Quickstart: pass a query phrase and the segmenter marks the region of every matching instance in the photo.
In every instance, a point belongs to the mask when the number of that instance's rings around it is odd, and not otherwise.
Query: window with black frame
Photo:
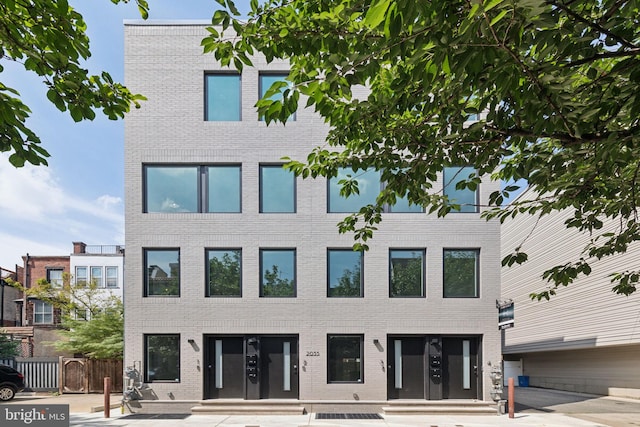
[[[475,298],[479,297],[479,282],[478,278],[479,268],[479,250],[475,249],[444,249],[443,254],[443,276],[444,280],[443,289],[443,296],[446,298]]]
[[[163,381],[170,382],[180,382],[180,335],[176,334],[163,334],[153,335],[149,334],[144,336],[145,342],[145,353],[144,357],[145,363],[145,382],[159,382]]]
[[[390,297],[423,297],[425,294],[424,277],[425,253],[425,249],[390,249],[389,254]]]
[[[260,297],[296,297],[296,249],[260,249],[260,267],[261,271],[260,278]]]
[[[242,293],[241,275],[242,267],[241,261],[242,257],[242,249],[210,249],[206,251],[207,267],[207,286],[206,295],[209,297],[240,297]]]
[[[160,249],[144,249],[145,275],[145,290],[144,295],[148,297],[167,296],[180,296],[180,250],[176,248],[164,248]]]
[[[328,270],[327,277],[327,297],[364,297],[363,282],[363,253],[360,251],[354,251],[351,249],[329,249],[327,252],[327,266]]]
[[[328,369],[328,383],[363,383],[363,335],[328,335],[327,349],[328,358],[327,363]]]
[[[295,187],[295,176],[291,171],[284,169],[282,165],[260,165],[260,213],[292,213],[296,212]]]
[[[241,75],[229,73],[206,73],[205,78],[205,121],[241,121]]]

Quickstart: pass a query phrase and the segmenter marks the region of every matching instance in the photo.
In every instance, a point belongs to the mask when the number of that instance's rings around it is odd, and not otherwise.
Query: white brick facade
[[[429,214],[401,213],[387,214],[364,256],[364,298],[327,298],[327,248],[348,248],[354,243],[351,236],[338,234],[336,225],[345,215],[327,212],[327,184],[325,179],[296,179],[296,214],[259,214],[259,164],[278,163],[283,155],[302,160],[313,147],[323,144],[327,129],[321,118],[306,108],[297,112],[297,120],[284,126],[259,123],[254,105],[258,98],[259,70],[287,71],[287,64],[258,61],[242,72],[242,120],[237,122],[204,122],[204,73],[221,69],[213,54],[203,54],[200,41],[206,34],[204,25],[136,23],[125,24],[125,70],[127,87],[148,97],[142,108],[127,115],[125,133],[126,237],[125,318],[125,367],[141,362],[144,367],[144,334],[180,334],[180,382],[150,384],[161,400],[170,392],[177,399],[204,399],[206,372],[211,361],[206,351],[208,336],[240,335],[293,335],[299,337],[299,398],[322,400],[387,400],[387,336],[470,336],[479,341],[479,398],[489,400],[488,364],[501,361],[495,302],[500,296],[500,226],[472,213],[450,214],[445,220]],[[143,165],[152,163],[191,164],[233,163],[242,165],[242,213],[143,213],[144,184]],[[259,298],[259,248],[296,248],[297,298]],[[480,298],[442,298],[443,248],[467,248],[480,250]],[[205,298],[205,248],[242,248],[242,298]],[[426,248],[426,298],[389,298],[389,252],[390,248]],[[143,297],[144,263],[143,248],[180,248],[180,298]],[[363,334],[363,383],[327,384],[327,334]],[[479,199],[485,202],[498,185],[486,179],[480,187]]]

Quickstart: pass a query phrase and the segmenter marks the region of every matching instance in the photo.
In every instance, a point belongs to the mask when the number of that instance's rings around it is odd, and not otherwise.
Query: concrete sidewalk
[[[511,420],[507,415],[382,415],[382,420],[325,420],[315,419],[315,413],[291,416],[273,415],[233,415],[147,414],[121,414],[121,394],[113,394],[110,398],[111,405],[110,418],[104,418],[104,396],[100,394],[37,395],[25,393],[19,393],[13,401],[0,403],[0,405],[25,404],[69,404],[71,418],[71,426],[86,427],[102,426],[107,427],[128,426],[135,427],[155,427],[180,425],[189,426],[252,427],[299,427],[306,426],[329,427],[472,427],[504,426],[515,427],[601,427],[605,426],[622,427],[631,427],[640,426],[640,413],[634,413],[628,408],[622,413],[612,414],[605,403],[620,407],[622,403],[636,407],[640,402],[599,396],[589,396],[572,393],[540,389],[517,390],[516,403],[524,404]],[[576,401],[569,407],[567,401]],[[545,396],[546,401],[541,401],[541,396]],[[550,407],[549,402],[555,403]]]
[[[265,416],[185,415],[181,417],[175,415],[171,418],[163,418],[156,414],[157,418],[135,419],[126,415],[117,415],[105,420],[101,413],[93,414],[74,414],[71,418],[71,426],[86,427],[109,426],[154,427],[179,425],[184,426],[248,427],[301,427],[305,426],[328,427],[486,427],[493,426],[516,427],[602,427],[606,425],[569,417],[561,414],[516,414],[515,418],[511,419],[506,415],[497,416],[489,415],[484,416],[444,415],[384,415],[382,420],[315,420],[315,414],[288,416],[277,415]]]

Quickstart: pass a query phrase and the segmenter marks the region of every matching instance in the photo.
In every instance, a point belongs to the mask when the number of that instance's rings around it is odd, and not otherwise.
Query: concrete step
[[[255,401],[235,399],[216,399],[212,400],[206,400],[200,401],[198,405],[191,408],[191,413],[195,415],[216,414],[239,415],[300,415],[305,413],[305,407],[299,404],[298,401],[284,400],[267,400]]]
[[[496,415],[498,410],[496,404],[492,402],[467,400],[441,400],[435,401],[413,400],[395,400],[387,402],[387,405],[382,407],[384,414],[391,415],[446,415],[450,414],[455,415]]]

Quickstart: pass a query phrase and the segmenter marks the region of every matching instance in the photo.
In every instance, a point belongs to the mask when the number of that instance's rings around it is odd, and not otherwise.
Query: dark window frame
[[[293,182],[293,211],[274,211],[264,212],[263,203],[263,186],[264,182],[263,175],[263,168],[275,168],[279,167],[284,169],[283,164],[279,163],[260,163],[258,172],[259,176],[259,214],[292,214],[297,213],[297,178],[293,172],[289,171],[292,176]]]
[[[242,298],[243,294],[243,252],[242,248],[232,248],[213,247],[209,248],[205,248],[205,298]],[[226,252],[239,251],[239,295],[220,295],[211,293],[210,272],[211,272],[210,265],[210,261],[209,252],[220,252],[222,251]]]
[[[339,214],[352,213],[357,213],[358,211],[342,211],[335,210],[331,207],[332,191],[332,181],[338,179],[338,175],[337,176],[326,179],[327,186],[326,189],[327,213],[335,213]],[[373,171],[379,173],[378,190],[378,194],[385,189],[388,184],[382,178],[382,170],[377,171],[373,168],[369,168],[365,170],[360,169],[354,172],[352,168],[345,167],[338,170],[349,169],[353,174],[366,173]],[[394,210],[395,205],[391,205],[385,203],[382,208],[382,213],[393,214],[425,214],[425,208],[421,206],[419,211],[399,211]],[[343,197],[339,194],[340,188],[338,182],[336,180],[335,186],[338,192],[337,197]]]
[[[163,333],[159,333],[157,334],[143,334],[144,362],[144,383],[181,383],[181,334]],[[158,380],[151,379],[149,373],[149,345],[148,338],[150,337],[172,337],[177,338],[177,360],[178,380],[170,380],[166,379]]]
[[[426,298],[426,248],[389,248],[388,266],[389,284],[389,298]],[[419,252],[421,256],[421,295],[394,295],[392,290],[393,288],[393,266],[392,259],[393,261],[392,252]]]
[[[182,273],[181,262],[181,251],[179,247],[143,247],[143,297],[148,298],[179,298],[181,295],[181,277]],[[178,259],[178,273],[177,280],[178,278],[177,295],[165,295],[149,294],[149,285],[148,278],[149,280],[148,268],[149,270],[148,261],[148,252],[154,252],[167,251],[177,251]]]
[[[351,248],[327,248],[326,255],[326,284],[327,298],[364,298],[365,293],[364,290],[364,251],[355,251]],[[360,290],[359,295],[337,296],[331,295],[331,271],[330,252],[354,252],[360,254]]]
[[[265,88],[263,86],[262,78],[266,76],[275,77],[282,77],[282,81],[289,82],[286,79],[290,73],[289,71],[280,71],[274,70],[272,71],[260,71],[258,77],[258,99],[262,99],[264,93],[268,90],[271,85]],[[292,113],[287,120],[287,123],[293,122],[297,122],[297,111]],[[258,117],[258,121],[263,122],[265,121],[264,117]],[[290,82],[291,86],[294,83]]]
[[[46,267],[46,279],[49,284],[53,287],[57,288],[63,286],[64,282],[64,267]],[[59,277],[60,282],[61,283],[57,284],[52,283],[51,272],[60,272],[60,279]]]
[[[220,122],[224,123],[237,122],[241,122],[243,118],[242,117],[242,74],[237,72],[227,71],[222,70],[220,71],[206,71],[203,76],[204,82],[204,92],[203,101],[204,109],[203,107],[204,116],[203,118],[205,122]],[[239,80],[238,107],[238,120],[208,120],[209,112],[209,104],[208,100],[209,88],[209,76],[237,76]]]
[[[327,365],[327,384],[365,384],[364,353],[364,334],[327,334],[327,340],[326,345],[327,357],[326,361]],[[332,372],[332,355],[331,342],[332,338],[351,338],[358,339],[359,343],[359,366],[359,379],[349,381],[336,379],[332,378],[332,373],[337,376],[337,372]]]
[[[242,197],[243,199],[243,170],[242,163],[234,162],[223,162],[221,163],[208,163],[204,164],[184,163],[146,163],[142,164],[143,190],[142,188],[143,206],[143,213],[158,214],[167,214],[171,215],[178,214],[241,214],[243,210]],[[177,212],[149,211],[148,169],[155,168],[187,168],[191,167],[196,169],[196,192],[197,206],[195,211],[183,212]],[[238,176],[239,180],[238,185],[238,198],[239,202],[238,211],[221,211],[215,212],[209,210],[209,169],[218,167],[234,167],[238,169]]]
[[[259,266],[260,270],[259,275],[259,296],[262,298],[297,298],[297,248],[259,248]],[[263,254],[265,251],[276,252],[292,252],[293,256],[293,295],[285,295],[281,296],[277,295],[264,295],[264,275]]]
[[[480,278],[480,248],[470,248],[449,247],[443,248],[442,257],[442,294],[443,298],[448,299],[460,298],[465,299],[479,299],[481,287]],[[471,252],[475,253],[475,262],[474,277],[475,295],[469,296],[447,296],[446,291],[446,252]]]

